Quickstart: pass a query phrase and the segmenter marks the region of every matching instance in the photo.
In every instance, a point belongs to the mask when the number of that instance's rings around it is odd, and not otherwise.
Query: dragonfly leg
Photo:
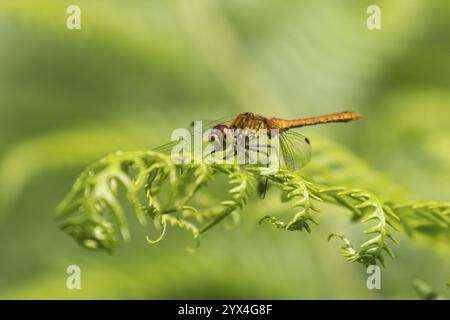
[[[236,146],[233,146],[231,150],[227,152],[227,153],[222,159],[222,160],[226,160],[227,159],[233,154],[233,156],[234,158],[237,154],[237,150]]]
[[[215,149],[213,150],[209,153],[204,156],[204,159],[216,153],[216,150]]]
[[[246,146],[245,149],[245,153],[249,160],[249,164],[256,164],[256,161],[252,161],[254,160],[252,157],[251,153],[248,151],[257,151],[259,150],[249,148],[249,146]]]
[[[267,156],[269,155],[268,152],[259,150],[258,147],[255,148],[251,146],[249,146],[245,148],[246,150],[255,151],[259,153],[261,153]]]
[[[276,146],[268,145],[249,145],[248,148],[248,150],[256,151],[258,153],[262,154],[269,160],[270,156],[269,152],[268,152],[269,149],[276,150],[275,147]],[[264,148],[268,151],[266,151],[263,151],[259,149]],[[268,161],[267,165],[268,167],[269,162],[269,161]]]
[[[265,199],[266,194],[268,186],[268,178],[265,178],[265,180],[264,184],[261,184],[259,185],[263,187],[259,191],[261,199]],[[250,147],[252,146],[247,146],[246,149],[249,150],[264,154],[268,159],[269,157],[269,153],[265,151],[263,151],[253,148]],[[273,146],[264,146],[268,148],[273,148]],[[269,162],[267,162],[266,166],[268,169],[269,165]]]
[[[272,149],[276,147],[272,145],[250,145],[247,147],[256,148],[261,148]]]
[[[265,199],[266,194],[268,186],[268,178],[265,178],[265,181],[263,190],[261,195],[261,199]]]
[[[268,158],[269,158],[269,154],[268,152],[259,150],[254,148],[246,147],[247,153],[247,154],[250,160],[250,155],[249,151],[254,151],[254,152],[262,154]],[[255,162],[256,164],[256,161]]]

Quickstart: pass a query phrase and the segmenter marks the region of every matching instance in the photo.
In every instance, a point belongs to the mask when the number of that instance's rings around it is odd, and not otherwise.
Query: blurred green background
[[[319,217],[321,224],[313,228],[312,234],[286,232],[258,226],[257,221],[267,213],[282,212],[284,206],[270,193],[264,201],[256,199],[243,211],[240,225],[229,230],[221,226],[209,231],[196,254],[188,253],[185,247],[193,245],[189,236],[175,229],[157,246],[145,242],[146,229],[135,225],[132,230],[132,241],[121,246],[114,255],[84,250],[60,230],[54,220],[54,210],[82,169],[105,154],[118,150],[148,149],[169,141],[172,129],[188,126],[191,120],[219,118],[244,111],[251,111],[271,117],[302,117],[347,110],[363,112],[364,120],[350,125],[336,125],[308,128],[305,133],[343,146],[369,166],[370,175],[385,176],[389,188],[406,199],[448,201],[450,197],[450,2],[439,0],[362,1],[358,0],[295,1],[217,0],[176,1],[50,0],[1,0],[0,10],[0,298],[9,299],[196,298],[375,299],[418,298],[412,287],[413,279],[420,278],[444,295],[450,295],[444,284],[450,276],[450,252],[448,242],[441,245],[401,238],[401,245],[395,247],[397,259],[387,259],[388,267],[382,271],[382,290],[367,290],[365,268],[347,262],[339,255],[337,242],[327,243],[328,233],[339,231],[360,240],[360,227],[350,225],[348,212],[324,205]],[[72,264],[80,265],[82,275],[82,290],[66,290],[66,267]],[[379,4],[382,11],[382,30],[370,31],[366,26],[368,4]],[[68,30],[66,9],[72,3],[81,7],[81,30]],[[367,176],[354,174],[353,181],[362,188],[374,188]]]

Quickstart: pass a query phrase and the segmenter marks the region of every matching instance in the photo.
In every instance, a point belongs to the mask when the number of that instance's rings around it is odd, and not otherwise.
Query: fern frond
[[[393,235],[394,225],[394,220],[400,220],[390,207],[384,204],[371,193],[357,189],[350,189],[343,187],[331,187],[321,186],[308,181],[295,174],[288,174],[282,173],[274,175],[271,179],[278,184],[283,184],[283,190],[288,191],[287,198],[296,198],[299,200],[294,201],[293,206],[301,206],[303,209],[298,213],[294,217],[289,223],[285,223],[276,219],[275,217],[265,217],[261,220],[269,219],[272,224],[278,228],[289,230],[302,230],[303,228],[310,232],[311,230],[308,222],[319,224],[311,215],[311,211],[318,211],[312,203],[312,199],[324,202],[335,204],[346,208],[353,212],[354,220],[359,220],[364,223],[374,220],[375,224],[365,230],[365,234],[374,235],[360,246],[360,251],[356,251],[345,237],[341,236],[339,237],[344,240],[344,245],[342,248],[342,253],[349,261],[362,263],[366,265],[374,264],[378,261],[384,266],[383,251],[394,257],[394,254],[388,242],[389,239],[396,243],[398,242]]]
[[[448,230],[450,225],[450,203],[428,202],[423,202],[419,203],[399,204],[391,204],[391,207],[402,217],[401,221],[404,228],[411,237],[415,231],[427,232],[427,228],[433,230],[436,228],[442,230]]]
[[[231,198],[220,203],[223,208],[219,213],[213,215],[211,220],[204,226],[201,229],[196,236],[197,238],[231,214],[236,210],[241,209],[247,204],[248,198],[255,188],[255,177],[249,172],[244,171],[237,165],[217,169],[228,175],[227,176],[232,189],[228,191]]]
[[[284,197],[289,200],[293,201],[291,207],[296,208],[301,208],[290,221],[286,223],[277,219],[276,217],[270,216],[266,216],[261,219],[260,223],[266,220],[269,220],[271,224],[278,228],[293,231],[297,230],[302,231],[304,228],[308,233],[312,232],[309,223],[319,224],[312,216],[312,211],[318,211],[313,204],[312,199],[322,200],[310,192],[307,186],[308,182],[293,174],[279,173],[269,178],[277,184],[281,186],[284,193]]]

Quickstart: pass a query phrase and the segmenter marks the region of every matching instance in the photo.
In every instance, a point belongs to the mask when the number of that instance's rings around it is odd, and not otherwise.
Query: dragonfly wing
[[[312,151],[311,146],[309,141],[306,137],[299,133],[292,130],[289,130],[280,132],[280,146],[282,153],[284,162],[288,170],[293,171],[298,170],[304,167],[310,160],[312,155]]]

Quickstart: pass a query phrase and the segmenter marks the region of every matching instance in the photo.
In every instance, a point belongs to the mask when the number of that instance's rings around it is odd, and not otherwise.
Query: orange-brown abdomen
[[[279,128],[282,129],[296,128],[305,126],[309,126],[314,125],[326,123],[345,122],[354,121],[359,119],[362,117],[360,113],[354,112],[342,112],[338,113],[320,116],[308,118],[291,120],[276,118],[270,119],[270,123],[271,122]]]

